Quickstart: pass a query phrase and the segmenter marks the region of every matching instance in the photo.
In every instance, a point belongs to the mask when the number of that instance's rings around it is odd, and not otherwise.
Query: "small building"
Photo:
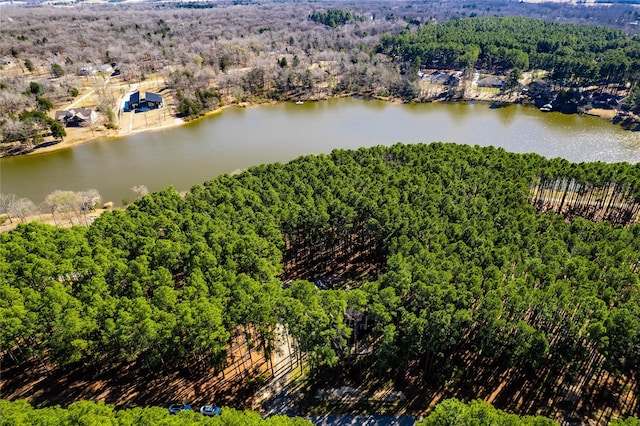
[[[89,64],[85,64],[79,69],[77,74],[80,76],[88,76],[92,75],[96,73],[96,69],[93,65]]]
[[[454,71],[430,70],[426,69],[418,72],[418,76],[423,80],[431,84],[442,85],[454,86],[458,86],[460,82],[460,77],[462,76],[462,72],[458,71]]]
[[[594,108],[609,109],[613,109],[619,106],[619,102],[616,96],[611,94],[603,93],[592,99],[592,104]]]
[[[477,86],[482,87],[487,87],[503,89],[505,82],[503,79],[496,77],[488,77],[478,80],[477,85]]]
[[[161,95],[154,93],[150,92],[146,92],[145,95],[145,101],[148,108],[152,109],[161,108],[163,105],[163,99]]]
[[[62,111],[57,111],[54,118],[66,127],[87,127],[94,123],[98,120],[98,116],[95,111],[87,108],[78,108]]]
[[[548,95],[547,96],[551,94],[551,90],[548,84],[545,83],[541,81],[532,81],[528,86],[528,92],[529,92],[531,96],[546,95]]]
[[[428,75],[426,73],[423,78],[430,83],[434,84],[447,85],[450,83],[451,79],[451,75],[447,73],[438,70]]]
[[[98,69],[99,72],[102,73],[109,73],[109,74],[113,72],[113,67],[109,64],[102,64]]]
[[[128,105],[130,110],[132,110],[140,107],[141,105],[140,93],[141,92],[137,91],[130,95],[129,101]]]
[[[144,98],[141,98],[141,94],[138,90],[130,95],[128,106],[128,110],[151,109],[155,109],[163,107],[163,99],[161,95],[151,92],[146,92]]]

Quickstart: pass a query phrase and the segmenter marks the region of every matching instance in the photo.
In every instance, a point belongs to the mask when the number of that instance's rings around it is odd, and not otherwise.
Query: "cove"
[[[221,174],[230,173],[263,163],[286,162],[304,154],[327,153],[335,149],[354,149],[379,145],[441,141],[501,147],[508,151],[520,153],[534,152],[549,158],[561,157],[571,161],[640,162],[640,134],[626,131],[600,118],[556,113],[542,113],[535,108],[515,105],[495,109],[484,103],[440,103],[400,105],[377,101],[348,98],[298,104],[291,103],[247,108],[232,108],[213,116],[161,132],[139,134],[117,139],[104,139],[63,150],[21,157],[0,158],[0,192],[29,198],[37,204],[42,202],[46,195],[57,189],[78,191],[93,188],[100,192],[104,201],[113,201],[117,204],[135,198],[130,188],[135,185],[146,185],[152,192],[172,185],[181,192]]]

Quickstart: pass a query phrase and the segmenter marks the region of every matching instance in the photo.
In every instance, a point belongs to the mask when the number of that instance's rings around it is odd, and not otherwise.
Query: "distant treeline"
[[[512,370],[541,381],[532,387],[531,400],[566,376],[613,377],[611,393],[633,389],[640,366],[640,223],[613,226],[607,221],[596,223],[575,216],[570,222],[555,213],[538,214],[530,202],[532,188],[552,178],[575,183],[560,190],[600,187],[621,192],[631,209],[640,199],[640,166],[598,163],[572,164],[564,160],[508,153],[501,149],[435,143],[430,145],[399,145],[303,157],[289,163],[258,166],[236,176],[225,175],[193,188],[183,199],[173,188],[142,197],[124,211],[105,212],[88,228],[60,229],[31,222],[0,236],[0,350],[15,364],[33,357],[65,367],[77,363],[127,363],[137,359],[152,370],[225,366],[228,344],[238,330],[252,330],[254,346],[269,358],[276,347],[278,324],[282,324],[318,373],[321,366],[353,366],[349,348],[365,343],[371,350],[367,358],[357,358],[382,378],[414,373],[422,384],[463,383],[476,379],[481,368]],[[354,277],[340,271],[356,261],[372,263],[371,273],[350,283],[348,292],[333,284],[323,291],[307,280],[330,276],[336,283]],[[599,381],[583,391],[585,397],[600,390]],[[463,354],[474,354],[472,365]],[[620,413],[631,409],[619,403]]]
[[[382,35],[379,50],[400,60],[409,62],[415,67],[458,68],[474,68],[503,71],[518,68],[523,70],[538,69],[550,71],[553,78],[578,80],[593,82],[600,80],[617,83],[632,81],[640,77],[640,39],[628,36],[621,31],[606,27],[555,23],[546,21],[517,17],[477,18],[455,19],[443,24],[426,24],[413,33],[405,31],[397,35]]]

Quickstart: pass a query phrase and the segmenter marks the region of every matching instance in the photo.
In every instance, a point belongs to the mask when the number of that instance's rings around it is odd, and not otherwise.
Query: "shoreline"
[[[246,102],[227,104],[193,119],[188,120],[172,115],[173,122],[166,124],[145,126],[139,129],[110,131],[103,129],[98,130],[87,128],[69,128],[67,137],[61,142],[37,148],[23,154],[11,155],[5,155],[0,158],[37,155],[75,147],[103,139],[108,140],[122,138],[138,134],[158,132],[201,120],[211,116],[223,113],[228,108],[251,108],[285,103],[294,101],[288,100],[286,101]],[[579,113],[604,119],[615,125],[613,121],[620,111],[613,109],[605,109],[593,108],[585,112]],[[481,102],[491,104],[499,101],[481,98],[461,98],[453,100],[434,100],[430,102]],[[336,99],[358,95],[354,94],[347,94],[317,99],[304,100],[307,102],[314,102],[324,100]],[[391,104],[399,104],[406,103],[399,99],[378,99]],[[506,105],[523,104],[519,99],[510,101],[500,100]],[[113,131],[115,134],[108,134]]]
[[[145,128],[121,132],[114,134],[104,134],[104,131],[96,131],[101,134],[89,135],[82,137],[78,137],[78,136],[69,138],[72,140],[64,140],[61,142],[40,148],[36,148],[28,153],[16,155],[17,156],[25,155],[26,156],[41,154],[74,147],[95,141],[101,139],[116,139],[142,133],[148,133],[160,131],[180,126],[189,122],[177,117],[174,117],[174,122],[169,124],[165,124],[158,126],[150,126]],[[83,133],[87,131],[86,129],[80,129],[79,133]]]
[[[32,222],[53,226],[59,228],[69,228],[78,226],[85,227],[89,227],[94,220],[105,212],[119,210],[125,210],[125,207],[115,207],[107,208],[101,207],[87,212],[85,216],[78,213],[60,212],[56,215],[49,213],[39,213],[27,216],[22,219],[13,216],[10,221],[6,214],[0,215],[0,218],[4,220],[0,222],[0,233],[5,233],[11,231],[16,228],[21,224],[26,225]]]
[[[94,130],[93,133],[90,128],[76,129],[90,137],[80,138],[77,134],[68,141],[39,149],[23,155],[37,155],[79,146],[83,144],[103,140],[106,144],[111,139],[146,133],[152,133],[177,127],[195,121],[223,113],[227,108],[257,108],[263,106],[272,106],[294,101],[287,101],[245,102],[237,104],[229,104],[208,112],[192,120],[188,121],[174,117],[171,122],[163,125],[149,126],[128,131],[118,134],[106,135]],[[104,211],[126,209],[126,205],[116,207],[98,209],[88,213],[85,218],[73,217],[63,218],[63,214],[56,214],[56,218],[49,213],[34,213],[22,219],[13,217],[11,223],[6,215],[0,215],[0,233],[7,232],[15,228],[21,223],[27,223],[35,221],[59,227],[86,226]],[[611,109],[592,109],[578,114],[607,119],[611,124],[618,124],[612,119],[617,116],[618,111]],[[488,106],[499,102],[495,100],[458,99],[454,100],[436,100],[432,102],[451,103],[468,102],[466,103],[480,102]],[[404,103],[398,99],[389,99],[371,98],[385,102],[391,105],[399,105]],[[305,102],[315,102],[319,100],[325,100],[338,99],[346,97],[354,97],[363,98],[353,94],[328,98],[311,100]],[[501,103],[505,106],[517,104],[535,108],[534,104],[512,101]],[[239,172],[244,169],[237,169],[230,174]]]
[[[225,109],[236,107],[256,107],[271,104],[277,104],[277,102],[270,103],[232,104],[223,106],[215,110],[207,112],[201,116],[191,120],[187,120],[173,115],[173,122],[167,124],[147,126],[138,129],[130,130],[117,130],[115,134],[107,134],[114,131],[95,130],[95,134],[88,128],[76,128],[66,129],[74,132],[75,136],[67,136],[64,141],[39,148],[35,148],[27,153],[7,156],[4,157],[13,157],[37,155],[75,147],[96,141],[100,139],[112,140],[127,137],[138,134],[152,133],[174,128],[206,118],[214,115],[221,114]],[[84,133],[90,133],[85,136]]]

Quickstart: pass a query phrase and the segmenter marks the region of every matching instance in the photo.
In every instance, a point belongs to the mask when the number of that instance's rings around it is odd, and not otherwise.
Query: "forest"
[[[236,175],[216,177],[182,196],[171,188],[143,196],[124,211],[105,212],[89,226],[63,229],[31,222],[0,236],[0,348],[5,366],[43,364],[49,371],[71,371],[79,366],[123,366],[134,362],[147,372],[170,372],[187,366],[191,372],[221,371],[228,362],[228,345],[241,333],[265,359],[271,359],[283,332],[304,356],[314,381],[348,370],[355,381],[389,382],[406,391],[412,409],[426,408],[433,391],[463,398],[488,398],[495,388],[502,390],[492,397],[497,407],[525,415],[540,414],[553,418],[576,417],[602,422],[622,416],[638,416],[640,356],[640,226],[637,221],[640,201],[640,165],[595,163],[574,164],[562,159],[547,160],[536,154],[513,154],[497,148],[435,143],[372,148],[301,157],[289,163],[261,165]]]
[[[583,83],[624,83],[637,80],[640,73],[640,41],[635,37],[631,38],[622,31],[607,27],[565,24],[515,17],[498,18],[474,18],[458,19],[437,25],[423,25],[414,33],[406,30],[396,36],[386,35],[381,36],[380,51],[409,62],[413,68],[434,68],[459,69],[474,68],[506,72],[516,68],[523,70],[538,69],[551,71],[551,77],[556,80],[567,80]]]
[[[246,342],[251,359],[240,373],[252,385],[264,378],[251,357],[252,352],[269,365],[284,338],[297,354],[311,389],[300,405],[314,406],[313,394],[323,386],[345,384],[405,391],[407,412],[422,413],[440,398],[488,399],[498,408],[523,416],[523,424],[551,424],[551,420],[636,425],[640,416],[640,165],[572,162],[508,153],[500,149],[437,143],[372,148],[301,157],[289,163],[261,165],[238,174],[220,176],[179,195],[173,188],[142,196],[125,210],[106,212],[89,225],[64,229],[31,222],[0,236],[0,349],[3,390],[22,380],[12,373],[21,369],[46,378],[89,371],[89,380],[133,366],[144,376],[222,376],[233,361],[236,343]],[[638,79],[640,55],[637,32],[638,12],[627,6],[580,8],[574,6],[489,0],[480,4],[440,0],[423,2],[264,2],[260,4],[166,3],[80,6],[69,8],[3,6],[0,29],[0,132],[3,142],[41,143],[44,137],[65,138],[65,129],[49,117],[54,107],[81,98],[81,88],[91,87],[100,99],[97,108],[113,125],[116,96],[103,88],[111,75],[79,76],[84,66],[116,63],[123,88],[157,78],[176,99],[176,113],[190,119],[224,105],[355,95],[420,102],[418,68],[482,68],[499,74],[537,68],[548,70],[555,84],[568,90],[583,84],[624,84]],[[41,417],[131,424],[133,416],[155,422],[202,421],[191,412],[170,418],[165,408],[117,410],[112,406],[79,401],[64,408],[33,409],[25,401],[0,402],[0,413],[26,425]],[[476,425],[478,418],[518,424],[519,420],[484,403],[449,399],[437,406],[421,424],[442,424],[453,418]],[[99,197],[90,190],[80,193],[56,190],[44,203],[62,221],[84,223],[79,201]],[[272,418],[227,409],[210,424],[307,424],[300,419]],[[31,201],[5,195],[0,201],[18,219],[34,208]],[[629,107],[640,112],[640,90],[629,96]],[[244,403],[237,394],[219,395],[238,407]]]

